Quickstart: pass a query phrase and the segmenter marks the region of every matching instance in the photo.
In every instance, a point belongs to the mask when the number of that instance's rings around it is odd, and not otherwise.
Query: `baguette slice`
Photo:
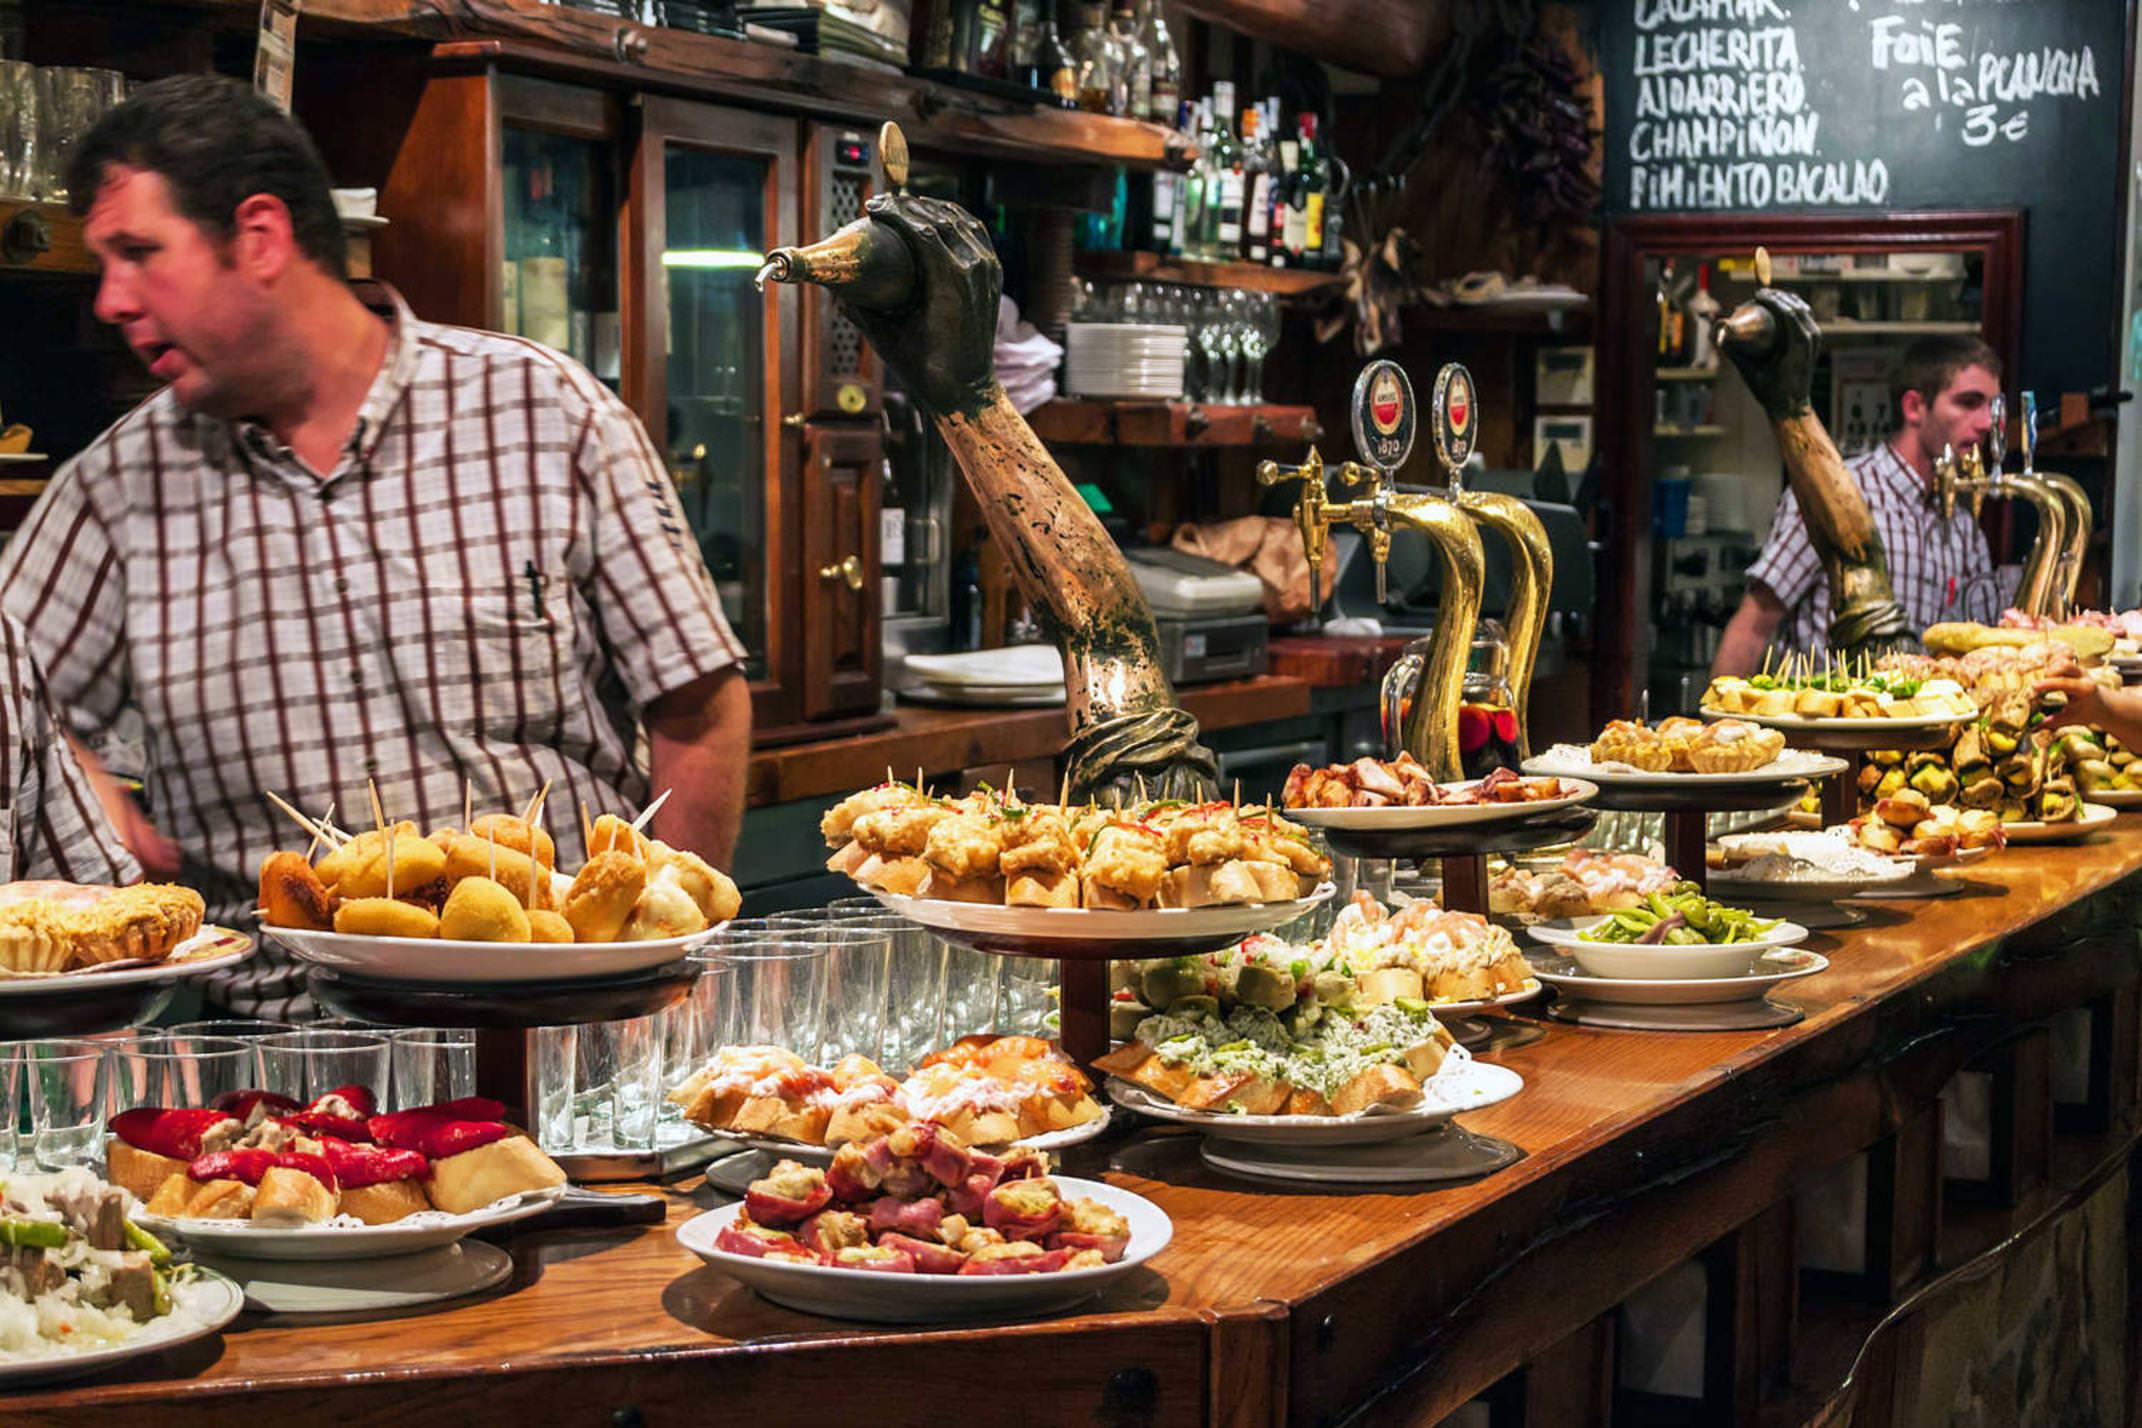
[[[862,885],[898,895],[921,895],[921,890],[929,879],[929,865],[919,856],[887,856],[872,853],[851,875]]]
[[[435,1207],[453,1214],[467,1213],[512,1195],[563,1184],[567,1179],[562,1169],[525,1136],[515,1135],[433,1162],[429,1194]]]
[[[1079,905],[1081,889],[1076,875],[1068,872],[1059,873],[1035,870],[1014,875],[1006,882],[1005,903],[1010,906],[1053,907],[1074,908]]]
[[[1378,1064],[1364,1070],[1350,1080],[1333,1095],[1331,1102],[1335,1115],[1350,1115],[1376,1105],[1387,1105],[1402,1109],[1418,1104],[1422,1098],[1420,1083],[1405,1067]]]
[[[954,879],[945,875],[941,870],[931,869],[916,895],[927,899],[1001,906],[1005,903],[1006,891],[1004,879],[994,873],[965,879]]]
[[[338,1212],[353,1216],[369,1225],[387,1224],[433,1207],[420,1180],[410,1179],[342,1189]]]
[[[272,1166],[263,1173],[253,1201],[253,1219],[258,1223],[279,1224],[317,1223],[332,1218],[337,1212],[337,1194],[312,1175],[290,1166]]]
[[[239,1180],[229,1179],[196,1182],[182,1172],[167,1179],[146,1207],[149,1213],[170,1218],[250,1219],[256,1192]]]
[[[1115,910],[1141,910],[1145,905],[1128,895],[1100,883],[1089,875],[1081,878],[1081,891],[1082,905],[1088,909]]]
[[[145,1203],[149,1202],[174,1175],[183,1179],[189,1162],[131,1146],[115,1134],[106,1140],[107,1179],[112,1183],[123,1187]]]
[[[1248,865],[1238,859],[1222,863],[1172,868],[1162,879],[1159,902],[1162,907],[1188,908],[1261,902],[1264,894]]]

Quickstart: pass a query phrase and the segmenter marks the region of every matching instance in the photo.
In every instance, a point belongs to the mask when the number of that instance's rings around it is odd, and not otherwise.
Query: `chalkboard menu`
[[[2018,207],[2027,210],[2025,369],[2029,381],[2051,390],[2088,388],[2110,377],[2126,6],[2111,0],[1622,0],[1602,6],[1601,60],[1606,94],[1607,203],[1614,213]]]

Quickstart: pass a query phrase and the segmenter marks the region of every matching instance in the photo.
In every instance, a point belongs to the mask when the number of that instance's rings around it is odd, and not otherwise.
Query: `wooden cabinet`
[[[803,501],[803,627],[814,633],[803,655],[802,694],[805,719],[872,711],[877,705],[881,652],[880,597],[874,572],[882,567],[878,548],[881,493],[882,440],[875,428],[840,428],[815,424],[804,427]]]
[[[323,60],[299,89],[308,121],[340,182],[378,185],[389,226],[379,232],[374,267],[428,319],[517,333],[570,352],[635,410],[664,463],[747,656],[756,729],[778,741],[805,721],[873,712],[878,707],[880,378],[874,356],[819,289],[753,283],[766,250],[820,236],[859,214],[876,181],[875,132],[623,88],[608,74],[573,81],[521,73],[495,59],[441,53],[342,65]]]

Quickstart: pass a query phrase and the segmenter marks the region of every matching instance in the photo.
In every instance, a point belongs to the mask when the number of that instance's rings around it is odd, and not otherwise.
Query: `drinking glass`
[[[532,1131],[539,1146],[552,1154],[568,1153],[575,1149],[574,1133],[573,1094],[577,1068],[579,1027],[570,1026],[538,1028],[530,1039],[536,1093],[531,1111]]]
[[[44,67],[38,71],[41,88],[39,103],[42,160],[39,166],[38,197],[55,203],[68,201],[67,170],[79,142],[102,114],[109,93],[108,82],[101,76],[111,72],[67,67]]]
[[[128,1041],[111,1042],[108,1057],[108,1113],[113,1115],[137,1107],[199,1108],[207,1106],[219,1095],[258,1087],[262,1078],[256,1044],[239,1038],[143,1033]]]
[[[947,943],[945,951],[943,1014],[939,1035],[942,1043],[955,1040],[962,1034],[994,1030],[1000,991],[1008,959]]]
[[[577,1028],[576,1065],[571,1096],[572,1148],[586,1150],[647,1150],[653,1148],[662,1077],[657,1014],[621,1021],[582,1024]]]
[[[1261,405],[1264,400],[1263,363],[1281,336],[1281,308],[1276,294],[1261,293],[1250,295],[1250,322],[1245,339],[1250,358],[1246,400]]]
[[[307,1103],[341,1087],[358,1084],[369,1090],[378,1103],[385,1103],[389,1080],[390,1044],[385,1034],[361,1030],[308,1028],[264,1037],[258,1042],[267,1089]]]
[[[178,1024],[162,1029],[171,1036],[233,1037],[243,1039],[253,1039],[296,1031],[301,1029],[296,1023],[246,1018],[221,1018],[200,1020]]]
[[[824,977],[824,1015],[819,1055],[827,1065],[849,1054],[858,1054],[882,1063],[889,1008],[888,995],[889,969],[895,939],[907,924],[905,920],[889,913],[838,915],[830,909],[816,909],[789,915],[792,933],[799,938],[824,942],[828,948]]]
[[[25,61],[0,59],[0,197],[37,198],[42,159],[42,88],[38,67]]]
[[[411,1028],[395,1032],[390,1037],[392,1107],[398,1111],[475,1095],[476,1036],[472,1029]]]
[[[1200,296],[1197,307],[1196,346],[1201,356],[1198,400],[1224,405],[1231,400],[1228,390],[1231,366],[1228,350],[1228,332],[1227,317],[1220,293],[1209,291]]]
[[[1047,1037],[1052,1034],[1051,1018],[1055,1010],[1060,964],[1056,960],[1020,957],[998,959],[1002,964],[997,1004],[991,1026],[997,1032]]]
[[[912,1068],[921,1058],[954,1038],[945,1027],[948,965],[953,946],[920,925],[912,924],[894,939],[888,978],[889,1011],[886,1030],[885,1066],[898,1073]]]
[[[31,1103],[32,1159],[37,1168],[50,1171],[89,1163],[97,1157],[106,1108],[109,1072],[108,1043],[93,1040],[63,1039],[28,1043],[23,1050]]]
[[[22,1147],[21,1136],[23,1047],[12,1043],[0,1043],[0,1172],[16,1167]]]
[[[665,1089],[675,1088],[721,1049],[721,1026],[733,988],[731,964],[720,955],[701,950],[690,957],[698,972],[688,999],[665,1012],[662,1079]]]
[[[797,928],[778,929],[747,941],[732,942],[714,951],[730,964],[728,997],[717,1018],[719,1046],[764,1045],[783,1047],[806,1060],[816,1062],[826,1039],[828,967],[834,944]]]

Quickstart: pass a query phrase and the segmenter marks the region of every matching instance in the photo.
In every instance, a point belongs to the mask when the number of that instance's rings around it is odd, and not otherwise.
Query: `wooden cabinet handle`
[[[851,591],[861,591],[864,581],[862,566],[858,557],[850,554],[837,563],[822,566],[818,572],[822,580],[830,581],[839,580],[844,582]]]

